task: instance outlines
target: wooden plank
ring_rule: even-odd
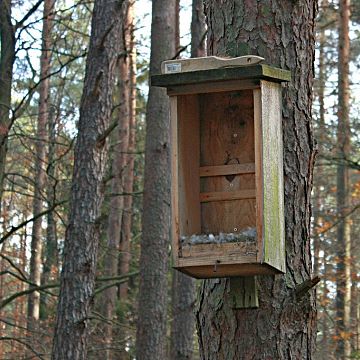
[[[180,235],[189,235],[201,233],[200,218],[200,205],[199,201],[200,185],[200,179],[198,175],[198,171],[200,164],[200,143],[199,104],[197,95],[187,95],[185,96],[178,96],[178,119],[177,123],[178,127],[178,174],[179,178],[178,182],[179,200],[179,221]]]
[[[233,164],[213,166],[208,166],[200,167],[199,172],[200,177],[218,176],[222,175],[243,174],[250,174],[255,173],[255,163],[248,163],[246,164]]]
[[[282,132],[281,93],[281,85],[265,81],[261,81],[261,88],[262,118],[262,142],[263,164],[263,205],[264,221],[263,225],[264,241],[264,261],[281,271],[285,272],[285,236],[284,213],[284,193],[283,152]]]
[[[201,167],[247,164],[255,162],[254,143],[253,100],[253,90],[242,90],[225,93],[212,93],[200,95],[201,148],[200,161]],[[231,195],[220,195],[221,199],[233,199],[235,200],[202,202],[201,207],[201,217],[202,233],[212,233],[216,234],[220,232],[228,233],[238,229],[239,231],[248,227],[255,227],[256,223],[255,214],[255,197],[253,192],[255,188],[255,174],[249,174],[202,177],[200,183],[201,193],[216,193],[220,192],[235,193]],[[247,191],[242,194],[236,191]],[[251,196],[246,192],[251,190]],[[247,199],[241,199],[244,194]],[[202,200],[209,198],[205,195]]]
[[[237,191],[221,192],[214,192],[200,193],[200,202],[209,202],[220,201],[237,200],[252,199],[256,198],[255,189],[250,189],[252,190],[241,190]]]
[[[179,244],[178,242],[180,237],[179,218],[179,209],[178,186],[178,155],[177,116],[177,97],[170,97],[170,109],[171,117],[170,121],[171,133],[171,213],[172,219],[171,223],[172,245],[172,253],[175,265],[179,255]]]
[[[188,275],[201,279],[209,278],[234,277],[243,276],[266,275],[273,275],[281,273],[276,269],[266,264],[246,263],[248,264],[230,263],[218,263],[215,269],[214,264],[208,265],[192,266],[194,265],[186,266],[188,261],[187,259],[180,259],[180,262],[185,266],[177,267],[175,268]]]
[[[255,147],[255,175],[256,197],[256,218],[257,240],[258,246],[257,259],[259,262],[263,262],[264,256],[263,225],[263,174],[262,165],[263,167],[262,158],[263,154],[262,149],[262,127],[261,112],[262,108],[261,97],[261,93],[260,89],[253,90],[254,102],[254,125]]]
[[[242,67],[234,67],[215,69],[170,74],[153,75],[151,78],[151,86],[155,86],[166,87],[182,85],[204,83],[220,81],[234,80],[261,79],[276,82],[291,81],[291,75],[290,71],[273,67],[263,64],[259,64],[257,65]]]
[[[167,60],[162,62],[161,67],[162,74],[177,73],[204,70],[221,68],[228,67],[249,66],[257,64],[265,60],[263,58],[258,56],[252,55],[246,55],[248,56],[243,56],[231,58],[227,57],[211,56],[186,59]]]
[[[242,242],[232,243],[210,244],[206,244],[186,245],[182,247],[182,254],[183,258],[187,258],[192,257],[195,259],[203,258],[224,257],[230,259],[236,256],[243,259],[242,263],[243,262],[249,262],[249,256],[253,260],[257,250],[255,241],[253,242]]]
[[[241,264],[256,263],[256,253],[254,248],[254,251],[247,254],[244,254],[235,252],[231,254],[214,255],[202,256],[194,256],[183,258],[185,257],[179,258],[179,267],[190,266],[202,266],[206,265],[215,266],[215,264]]]
[[[256,276],[245,276],[243,277],[235,277],[230,279],[230,295],[233,299],[233,309],[254,308],[259,308],[258,292],[258,288]]]
[[[239,90],[245,90],[252,89],[260,87],[260,81],[256,79],[247,79],[245,80],[233,80],[225,81],[211,82],[196,84],[175,86],[171,86],[167,88],[167,92],[169,96],[177,95],[192,94],[197,94],[215,92],[223,92]]]

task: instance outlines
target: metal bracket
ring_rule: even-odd
[[[257,282],[256,276],[249,276],[247,277],[238,277],[230,278],[230,295],[233,300],[233,309],[255,308],[259,307]]]

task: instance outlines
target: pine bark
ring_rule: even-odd
[[[110,210],[108,219],[107,236],[107,247],[104,259],[105,268],[104,275],[109,277],[118,275],[119,265],[119,254],[122,258],[121,251],[121,238],[122,220],[124,208],[124,189],[126,166],[126,154],[129,144],[129,98],[130,94],[129,89],[129,58],[126,47],[126,39],[127,35],[126,24],[128,9],[130,5],[130,1],[124,1],[122,10],[121,39],[121,56],[118,61],[118,70],[119,78],[117,90],[117,95],[119,103],[116,115],[117,126],[112,140],[114,140],[112,165],[111,198],[109,206]],[[114,320],[116,304],[118,300],[118,296],[117,287],[112,287],[105,290],[103,294],[103,300],[102,313],[109,321]],[[115,355],[111,348],[111,344],[113,339],[113,327],[111,323],[106,323],[104,328],[105,342],[108,348],[105,353],[106,359],[113,359]]]
[[[204,282],[201,291],[197,313],[197,323],[201,359],[211,360],[236,359],[311,359],[315,347],[316,325],[315,298],[313,290],[297,301],[295,295],[295,287],[311,277],[310,234],[310,209],[314,148],[311,120],[311,95],[313,80],[314,40],[314,21],[316,13],[316,0],[289,1],[270,0],[266,1],[246,1],[234,0],[223,2],[208,0],[205,7],[208,27],[208,54],[236,56],[250,54],[263,56],[269,64],[290,70],[292,74],[292,81],[283,87],[284,183],[285,187],[286,257],[287,270],[285,275],[271,276],[259,276],[259,309],[233,310],[229,292],[229,279],[215,279]]]
[[[136,360],[162,360],[166,358],[167,282],[170,214],[170,183],[169,170],[170,166],[169,141],[170,136],[169,123],[169,104],[165,89],[150,87],[148,100],[146,121],[145,174],[143,205],[141,256],[140,257],[140,280],[136,351]],[[152,6],[150,76],[160,73],[160,65],[163,60],[171,58],[175,55],[175,0],[153,0]]]
[[[338,123],[337,134],[338,152],[337,156],[338,160],[337,171],[337,211],[340,222],[337,229],[337,253],[338,261],[336,271],[336,302],[337,334],[338,340],[337,345],[336,354],[339,359],[344,359],[349,357],[351,353],[351,346],[349,337],[350,327],[351,287],[351,219],[347,216],[350,210],[350,186],[349,169],[346,163],[350,154],[350,129],[349,112],[350,100],[349,77],[350,45],[349,33],[350,11],[350,0],[340,0],[339,17],[339,42],[338,46],[339,50],[338,73]]]
[[[47,131],[49,110],[49,98],[50,94],[49,87],[50,60],[51,54],[51,30],[53,18],[54,0],[45,0],[43,14],[42,47],[40,62],[40,79],[42,79],[39,90],[39,100],[36,138],[35,165],[35,179],[33,207],[33,215],[34,217],[43,211],[43,205],[45,197],[44,191],[46,180],[46,170],[47,162],[46,155],[47,151],[48,135]],[[43,218],[39,217],[33,222],[32,233],[30,267],[30,281],[39,286],[41,282],[42,248],[42,224]],[[28,296],[28,314],[27,325],[29,329],[34,328],[39,319],[40,311],[40,292],[34,291]]]
[[[195,323],[194,309],[196,298],[195,288],[196,283],[194,279],[178,271],[174,270],[172,284],[172,312],[171,335],[171,345],[170,349],[171,359],[176,360],[184,360],[193,358]],[[193,0],[192,7],[191,38],[191,57],[200,57],[205,56],[205,47],[204,42],[205,36],[205,18],[203,4],[203,0]]]
[[[131,194],[124,196],[124,200],[122,216],[122,223],[120,248],[121,252],[120,259],[120,274],[125,274],[129,272],[131,256],[130,247],[132,223],[132,210],[133,196],[132,196],[134,180],[134,171],[136,144],[136,52],[134,36],[135,27],[134,18],[134,2],[130,1],[125,22],[125,42],[128,65],[129,81],[129,107],[128,122],[129,132],[128,147],[125,154],[124,183],[124,190],[125,194]],[[119,293],[121,301],[126,301],[128,294],[128,282],[119,285]]]
[[[123,1],[109,0],[96,0],[94,4],[90,42],[87,60],[84,87],[81,101],[79,125],[77,142],[75,148],[74,168],[72,184],[69,224],[66,232],[64,248],[64,259],[62,272],[56,325],[52,353],[52,360],[79,359],[86,359],[87,331],[89,324],[90,309],[93,302],[95,277],[99,237],[99,218],[103,197],[103,179],[106,165],[107,151],[107,141],[104,137],[109,127],[113,101],[112,96],[116,70],[120,51],[120,39],[122,18],[120,9]]]
[[[0,201],[2,198],[3,188],[5,173],[5,166],[8,143],[8,135],[11,125],[10,115],[11,103],[11,93],[13,66],[15,59],[15,33],[11,21],[11,0],[0,0],[0,39],[1,43],[0,62]],[[0,211],[1,209],[1,200],[0,202]]]

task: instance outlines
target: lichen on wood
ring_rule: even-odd
[[[188,245],[207,244],[217,244],[239,242],[256,242],[256,229],[249,227],[237,233],[224,233],[220,232],[219,234],[200,234],[198,235],[194,234],[190,236],[181,236],[180,239],[182,246]]]

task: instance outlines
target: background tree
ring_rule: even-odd
[[[169,103],[165,90],[150,86],[147,105],[146,124],[145,167],[142,226],[142,237],[140,263],[140,279],[136,352],[136,359],[166,359],[167,284],[170,207],[170,177],[168,172],[170,167],[169,145]],[[153,0],[152,5],[150,75],[160,73],[161,62],[174,56],[175,52],[175,0]]]
[[[349,78],[349,68],[350,46],[349,32],[350,10],[350,0],[340,0],[339,40],[338,41],[339,50],[338,75],[338,122],[337,139],[338,151],[337,156],[338,160],[337,171],[337,210],[340,221],[337,227],[337,232],[338,242],[336,246],[338,256],[337,269],[336,293],[337,325],[338,344],[336,353],[339,358],[346,358],[350,357],[351,353],[350,339],[346,334],[350,327],[351,285],[351,220],[348,215],[350,202],[349,197],[350,193],[349,170],[346,162],[350,154],[350,133],[349,110],[350,97]]]
[[[195,322],[194,310],[196,299],[196,280],[174,269],[172,283],[172,312],[171,335],[171,341],[170,356],[172,360],[193,359]],[[205,42],[206,32],[203,0],[193,0],[192,5],[191,38],[191,57],[202,57],[206,55],[205,50]]]
[[[42,79],[39,88],[39,109],[37,125],[36,144],[35,173],[35,189],[33,203],[33,214],[36,216],[43,211],[43,204],[45,199],[44,192],[46,188],[46,166],[47,162],[46,157],[48,137],[49,99],[50,93],[49,86],[50,80],[49,76],[50,70],[51,42],[51,35],[54,6],[54,0],[45,0],[43,14],[42,45],[42,53],[40,59],[40,79]],[[31,255],[30,266],[30,281],[39,286],[41,278],[42,236],[42,217],[38,217],[33,223],[32,230]],[[35,327],[36,322],[39,318],[40,312],[40,293],[35,291],[29,295],[28,304],[28,327],[31,328]]]
[[[87,327],[90,308],[94,294],[94,286],[98,246],[98,224],[101,205],[103,199],[102,184],[105,168],[107,152],[107,141],[106,136],[110,121],[112,105],[112,94],[116,68],[120,47],[121,21],[121,6],[123,1],[111,1],[96,0],[94,6],[90,42],[83,94],[81,103],[78,135],[75,151],[75,157],[70,216],[65,240],[64,259],[61,277],[61,285],[52,355],[53,359],[86,359]]]

